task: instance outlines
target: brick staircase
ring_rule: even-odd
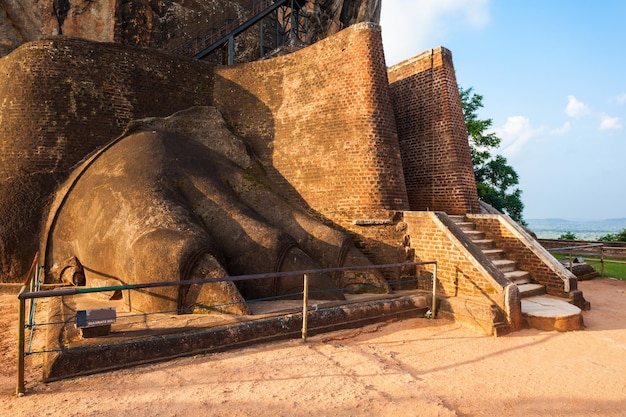
[[[534,281],[530,273],[519,269],[516,261],[507,258],[505,251],[499,248],[494,240],[486,238],[485,233],[477,229],[475,224],[462,215],[447,215],[457,225],[504,275],[518,287],[522,301],[522,313],[529,327],[538,328],[544,330],[558,330],[562,331],[573,330],[580,330],[582,326],[581,310],[563,300],[547,295],[544,286]]]
[[[486,239],[484,231],[476,230],[475,224],[462,215],[448,215],[473,242],[493,263],[499,269],[503,272],[505,276],[518,286],[519,291],[522,298],[545,294],[545,287],[533,281],[531,274],[529,272],[518,269],[517,264],[514,260],[507,259],[504,250],[497,248],[494,240],[490,239]]]

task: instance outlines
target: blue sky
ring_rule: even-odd
[[[504,155],[519,174],[525,218],[605,219],[626,217],[626,46],[626,1],[614,0],[574,1],[558,0],[383,0],[381,22],[387,64],[392,65],[439,45],[452,50],[458,84],[464,88],[473,87],[475,92],[484,97],[480,117],[493,119],[493,127],[503,143],[496,152]]]

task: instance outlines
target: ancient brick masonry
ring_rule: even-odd
[[[0,73],[5,79],[0,84],[0,123],[2,142],[0,178],[14,174],[15,164],[19,163],[22,171],[33,172],[39,169],[66,172],[86,155],[119,135],[131,119],[152,116],[165,116],[193,105],[211,105],[212,67],[190,59],[175,58],[153,50],[133,50],[132,55],[124,46],[113,44],[98,44],[77,39],[59,38],[57,39],[33,42],[21,47],[0,61]]]
[[[450,51],[442,47],[438,47],[394,66],[389,69],[389,78],[400,145],[408,195],[411,210],[423,210],[444,211],[450,214],[479,213],[478,200],[462,110]]]
[[[437,261],[438,293],[450,297],[446,302],[452,304],[443,309],[453,314],[455,319],[469,326],[479,328],[489,334],[494,333],[496,324],[502,323],[514,330],[520,327],[520,308],[517,289],[494,265],[484,259],[484,254],[477,253],[472,244],[468,242],[469,238],[461,232],[452,230],[444,222],[448,215],[442,213],[410,211],[404,213],[404,220],[407,225],[407,230],[410,235],[409,244],[414,252],[416,261]],[[420,288],[432,288],[429,280],[420,282]],[[427,265],[426,269],[432,272],[432,267]],[[464,300],[458,303],[453,301],[457,299]]]
[[[307,205],[336,221],[351,221],[356,218],[390,217],[390,212],[408,209],[408,204],[383,55],[380,28],[371,24],[358,24],[298,52],[283,57],[238,66],[216,68],[215,103],[236,130],[248,140],[276,181],[282,185],[284,194],[301,197]]]
[[[194,105],[210,105],[212,101],[212,67],[201,62],[167,55],[155,50],[133,49],[115,44],[101,44],[77,39],[57,38],[27,43],[0,60],[0,216],[2,223],[0,230],[0,280],[22,280],[37,249],[41,220],[54,190],[68,175],[71,169],[87,155],[119,135],[130,120],[151,116],[165,116]]]
[[[520,269],[530,272],[534,279],[539,283],[545,286],[547,294],[559,297],[569,297],[571,291],[577,291],[577,281],[573,279],[573,276],[561,275],[555,273],[549,262],[544,262],[541,258],[542,254],[532,250],[534,248],[525,246],[521,240],[515,236],[512,230],[506,227],[499,217],[484,215],[478,215],[470,217],[480,230],[484,232],[488,238],[496,241],[499,248],[504,249],[507,254],[516,261]],[[545,254],[544,256],[552,262],[556,262],[550,254]]]
[[[442,49],[433,55],[434,71],[418,66],[432,61],[423,57],[392,68],[391,95],[379,26],[362,22],[299,52],[265,61],[215,68],[203,63],[150,50],[62,38],[40,41],[22,46],[0,62],[0,72],[6,76],[0,85],[1,195],[16,194],[2,214],[7,230],[23,231],[4,235],[2,252],[3,278],[20,279],[35,252],[40,220],[54,188],[82,158],[120,134],[127,122],[134,118],[165,116],[195,105],[215,105],[235,131],[248,142],[283,195],[353,232],[358,244],[379,263],[403,259],[402,235],[392,224],[370,227],[354,226],[354,219],[398,219],[399,212],[409,209],[410,198],[418,194],[417,184],[435,196],[438,205],[428,203],[428,208],[456,212],[473,211],[477,203],[472,175],[457,175],[455,171],[472,172],[466,137],[449,54]],[[421,141],[419,129],[425,129],[431,145],[417,149],[409,143]],[[433,100],[439,106],[424,114],[423,106]],[[433,169],[434,175],[418,177],[415,171]],[[429,72],[437,75],[435,86],[424,76]],[[18,186],[8,179],[18,177],[27,182]],[[400,92],[398,80],[412,80]],[[420,121],[413,129],[408,123],[412,118]],[[410,108],[413,113],[399,113],[402,107]],[[34,225],[24,234],[24,222]],[[411,191],[407,195],[406,175]],[[396,125],[401,133],[399,144]]]

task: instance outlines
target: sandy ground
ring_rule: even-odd
[[[586,331],[564,333],[525,330],[500,338],[488,337],[454,323],[441,320],[415,319],[310,337],[307,343],[295,340],[267,344],[225,353],[198,356],[124,370],[44,384],[35,361],[30,364],[27,376],[27,396],[15,398],[15,343],[17,308],[14,296],[0,295],[0,317],[3,333],[0,343],[0,415],[5,416],[296,416],[580,416],[626,416],[626,283],[608,278],[579,283],[593,310],[584,313]]]

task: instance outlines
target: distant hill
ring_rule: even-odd
[[[528,226],[532,231],[536,233],[538,238],[551,239],[555,239],[566,232],[574,233],[578,239],[585,240],[595,240],[602,236],[612,233],[618,233],[626,228],[626,218],[622,218],[599,220],[572,220],[557,218],[551,218],[547,219],[527,219]]]

